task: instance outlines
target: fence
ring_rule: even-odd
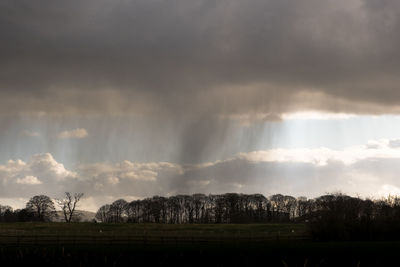
[[[0,246],[44,245],[110,245],[129,245],[133,244],[140,245],[163,245],[208,244],[237,243],[260,243],[265,242],[287,240],[291,241],[298,240],[307,240],[310,236],[302,235],[296,235],[276,233],[267,233],[259,234],[247,233],[243,234],[237,233],[233,234],[228,232],[226,233],[220,233],[213,235],[171,235],[167,234],[159,235],[149,235],[145,234],[139,235],[120,235],[99,233],[95,235],[87,235],[83,234],[77,235],[57,235],[31,234],[18,234],[0,235]]]

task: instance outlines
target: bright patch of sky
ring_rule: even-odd
[[[280,122],[274,123],[265,123],[265,137],[259,144],[260,148],[264,149],[273,148],[309,148],[326,147],[334,149],[342,149],[351,146],[364,144],[371,140],[375,140],[384,138],[391,139],[396,139],[400,137],[400,116],[392,115],[370,116],[357,116],[353,115],[336,117],[332,116],[323,117],[322,115],[317,117],[313,115],[309,118],[296,115]]]
[[[100,121],[94,121],[82,119],[76,120],[62,120],[58,122],[42,120],[19,120],[9,124],[5,131],[0,135],[0,162],[4,163],[11,159],[17,159],[28,160],[32,155],[42,153],[50,153],[70,168],[81,162],[119,162],[125,160],[130,160],[136,162],[147,162],[162,161],[182,163],[182,153],[179,149],[180,145],[184,140],[180,134],[179,125],[160,125],[161,130],[156,131],[144,122],[132,118],[128,120]],[[185,163],[199,163],[225,159],[239,153],[278,148],[318,148],[322,147],[339,150],[352,146],[367,144],[369,140],[390,139],[400,139],[400,116],[392,115],[370,116],[364,115],[360,116],[343,114],[328,114],[312,112],[304,113],[285,114],[282,121],[255,122],[249,125],[242,125],[232,126],[222,135],[210,138],[212,143],[201,142],[202,135],[186,142],[198,142],[197,147],[193,144],[192,153],[202,155],[193,160],[189,159]],[[60,133],[77,130],[91,133],[85,138],[59,138]]]

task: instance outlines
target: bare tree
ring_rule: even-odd
[[[85,194],[81,193],[75,193],[73,197],[72,196],[69,192],[65,192],[66,198],[61,200],[57,200],[58,205],[61,207],[64,216],[65,222],[69,223],[72,221],[73,217],[78,215],[80,215],[76,213],[76,208],[78,203],[83,196]]]
[[[36,218],[40,221],[46,221],[50,220],[57,215],[55,209],[53,201],[47,196],[43,195],[33,196],[27,203],[26,206],[27,210],[32,212],[34,213]]]
[[[107,204],[102,206],[101,206],[97,212],[95,216],[96,219],[104,223],[108,223],[111,222],[111,218],[112,218],[110,210],[111,205]]]
[[[128,208],[128,204],[124,199],[120,199],[113,202],[110,207],[110,210],[113,222],[117,223],[122,222],[123,222],[126,216],[126,211]]]

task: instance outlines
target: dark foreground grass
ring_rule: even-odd
[[[233,234],[275,235],[290,236],[303,236],[308,235],[307,227],[303,224],[128,224],[130,223],[118,224],[86,223],[33,223],[6,223],[0,224],[0,235],[11,234],[31,234],[33,233],[41,235],[45,234],[72,235],[98,235],[99,233],[121,235],[144,235],[142,234],[153,235],[169,234],[180,235],[198,235]]]
[[[67,223],[16,223],[14,224],[0,224],[0,244],[17,245],[39,245],[54,244],[58,245],[77,244],[133,244],[146,245],[151,244],[155,245],[159,244],[164,245],[170,244],[217,243],[259,242],[267,240],[285,240],[308,239],[309,235],[305,225],[297,224],[252,224],[230,225],[214,224],[204,225],[177,225],[155,224],[107,224],[85,223],[65,224]]]
[[[124,224],[115,225],[82,223],[76,224],[53,223],[47,224],[29,223],[19,224],[0,224],[0,262],[4,266],[17,264],[30,266],[38,264],[42,266],[397,266],[400,262],[400,242],[313,242],[308,238],[307,229],[304,225],[283,224],[267,225],[186,225]]]

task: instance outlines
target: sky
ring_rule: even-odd
[[[399,50],[400,2],[395,0],[245,0],[69,0],[0,0],[0,204],[21,208],[34,195],[45,194],[53,198],[62,198],[65,191],[85,193],[80,209],[95,211],[103,204],[122,198],[132,200],[159,195],[166,196],[197,193],[214,194],[227,192],[273,194],[313,197],[332,192],[341,192],[357,196],[377,198],[390,194],[400,194],[400,181],[397,177],[400,167],[400,67]]]

